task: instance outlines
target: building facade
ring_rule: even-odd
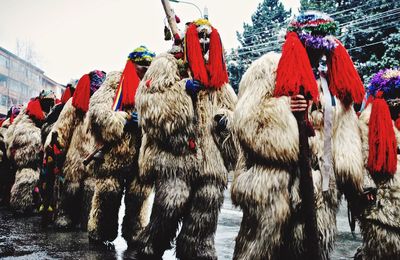
[[[26,104],[30,98],[38,96],[41,90],[53,90],[57,97],[60,97],[64,89],[64,87],[45,75],[43,71],[30,63],[20,58],[4,48],[0,47],[0,114],[6,114],[8,109],[13,105],[22,104]]]

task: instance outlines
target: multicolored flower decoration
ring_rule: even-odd
[[[89,73],[90,81],[90,87],[91,93],[93,93],[99,89],[102,84],[105,80],[106,76],[106,72],[98,70],[94,70]]]
[[[139,65],[145,66],[149,66],[155,56],[155,53],[151,51],[144,46],[137,47],[139,48],[134,49],[134,51],[129,54],[128,59]]]
[[[299,36],[300,39],[306,47],[317,49],[323,49],[330,52],[338,45],[333,36],[337,33],[338,25],[332,18],[325,14],[320,12],[314,11],[306,11],[298,16],[289,24],[288,31],[291,32],[296,32]]]
[[[368,95],[376,97],[378,92],[382,92],[385,99],[399,98],[397,96],[400,89],[400,69],[397,68],[391,69],[386,68],[386,69],[381,70],[373,76],[368,87]]]

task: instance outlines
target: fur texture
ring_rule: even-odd
[[[90,134],[90,126],[87,114],[75,108],[72,104],[72,99],[69,99],[62,109],[58,118],[47,137],[45,144],[46,146],[50,144],[53,131],[57,134],[57,140],[61,147],[61,150],[65,158],[62,170],[62,174],[64,178],[64,182],[60,183],[60,196],[56,202],[58,211],[57,212],[55,222],[59,228],[69,228],[80,225],[84,230],[88,220],[83,217],[88,215],[91,198],[86,198],[89,202],[84,202],[84,190],[92,188],[84,186],[87,184],[89,185],[94,182],[84,182],[90,175],[92,164],[84,166],[83,161],[92,151],[95,144],[94,138]]]
[[[15,182],[12,187],[11,192],[10,205],[12,209],[18,212],[23,213],[28,212],[34,208],[34,202],[32,194],[35,187],[39,179],[39,170],[34,170],[30,168],[23,168],[16,171]]]
[[[27,114],[23,113],[17,117],[12,125],[9,129],[9,131],[12,131],[11,136],[9,140],[7,153],[10,159],[15,163],[16,167],[20,169],[26,167],[38,167],[38,165],[41,160],[40,153],[42,149],[40,130],[30,118]]]
[[[226,133],[216,133],[214,115],[221,114],[229,117],[229,110],[233,110],[236,100],[236,96],[230,86],[226,84],[220,89],[208,89],[199,92],[194,101],[185,91],[185,80],[179,80],[177,61],[171,54],[161,54],[152,63],[139,87],[136,99],[139,116],[144,135],[139,157],[139,166],[141,179],[155,184],[155,197],[149,224],[140,235],[141,246],[140,251],[142,255],[159,257],[169,248],[176,234],[178,225],[182,220],[182,229],[176,241],[176,256],[181,259],[217,259],[214,244],[214,237],[219,211],[223,201],[223,191],[226,187],[227,175],[224,158],[228,159],[233,153],[222,140],[228,137]],[[194,149],[189,148],[189,140],[194,140],[196,145]],[[149,87],[144,83],[148,80],[152,80]]]
[[[17,171],[14,185],[11,190],[11,197],[10,204],[15,211],[20,212],[28,212],[34,208],[33,190],[39,178],[39,164],[41,163],[42,155],[42,148],[40,130],[31,118],[26,113],[25,108],[15,119],[12,125],[7,129],[6,138],[7,156]]]
[[[363,259],[398,259],[400,256],[400,171],[400,158],[398,154],[397,159],[397,172],[393,177],[379,180],[374,180],[371,176],[368,171],[365,171],[364,186],[377,187],[376,203],[363,211],[360,220],[360,225],[363,238],[362,255]],[[368,158],[368,126],[372,104],[371,104],[360,114],[360,127],[362,135],[364,161],[366,167]],[[400,143],[400,132],[394,127],[398,146]]]
[[[135,244],[138,232],[143,229],[147,222],[148,217],[144,215],[142,209],[146,206],[145,202],[151,191],[151,186],[141,183],[138,179],[138,151],[140,146],[141,136],[140,129],[138,128],[128,132],[124,127],[128,115],[136,109],[132,108],[125,108],[125,111],[113,111],[112,106],[114,98],[119,82],[121,76],[121,72],[110,72],[100,89],[91,97],[89,113],[91,128],[96,142],[93,146],[103,144],[104,161],[95,161],[94,168],[96,182],[88,226],[89,238],[95,241],[113,241],[116,237],[118,233],[118,213],[121,201],[122,194],[125,189],[125,202],[126,208],[122,231],[122,235],[127,241],[129,245]]]
[[[301,204],[299,181],[298,159],[299,147],[297,122],[290,109],[290,103],[287,97],[273,98],[276,70],[281,55],[274,53],[268,53],[252,64],[243,77],[239,89],[239,100],[233,115],[233,126],[236,137],[242,149],[232,185],[231,195],[233,203],[243,209],[243,219],[236,242],[234,259],[302,259],[304,255],[304,219],[300,208]],[[322,258],[327,260],[333,246],[336,229],[336,212],[338,205],[337,187],[350,187],[359,191],[362,180],[362,167],[361,142],[354,110],[344,110],[341,104],[337,103],[334,111],[332,143],[334,174],[330,179],[328,191],[322,192],[321,158],[323,153],[323,97],[321,93],[321,108],[311,112],[310,119],[314,125],[316,136],[309,139],[312,154],[315,203]]]

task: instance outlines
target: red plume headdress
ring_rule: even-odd
[[[228,76],[224,58],[224,55],[221,41],[219,33],[206,19],[199,19],[188,26],[185,37],[185,50],[186,58],[192,73],[194,79],[198,80],[206,87],[221,88],[224,84],[228,82]],[[208,52],[204,54],[200,42],[208,40],[203,39],[199,40],[199,32],[206,33],[209,38],[208,42],[209,46]]]

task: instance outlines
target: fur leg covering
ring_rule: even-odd
[[[365,260],[393,259],[400,259],[400,234],[398,230],[390,229],[386,227],[380,225],[380,223],[374,222],[364,221],[361,226],[362,230],[363,237],[364,243],[362,249],[362,259]]]
[[[255,165],[246,171],[235,177],[231,192],[236,205],[239,205],[243,211],[243,218],[236,242],[233,259],[238,260],[249,260],[276,259],[280,259],[280,251],[283,241],[284,232],[291,214],[289,187],[291,174],[285,170],[277,168],[270,168],[259,165]]]
[[[24,213],[33,209],[34,205],[33,194],[34,189],[39,179],[39,172],[30,168],[19,169],[16,173],[15,182],[11,189],[10,206],[17,212]]]
[[[128,246],[134,246],[139,244],[138,237],[139,233],[148,223],[150,211],[148,198],[152,190],[152,187],[139,182],[137,178],[131,180],[126,180],[125,199],[124,197],[125,205],[125,214],[122,226],[122,235],[128,243]]]
[[[84,182],[83,193],[82,199],[83,198],[82,208],[81,221],[81,229],[84,231],[88,230],[87,229],[88,221],[90,212],[95,189],[95,180],[96,179],[88,177]]]
[[[363,245],[362,249],[363,259],[400,259],[400,170],[400,161],[398,161],[397,170],[396,174],[389,180],[384,183],[380,183],[377,188],[376,203],[365,210],[360,218],[360,226],[363,237]]]
[[[67,180],[62,184],[60,201],[58,203],[59,206],[55,221],[56,228],[64,229],[68,229],[74,226],[79,224],[80,220],[80,216],[82,209],[82,191],[80,183]]]
[[[139,236],[141,243],[140,255],[144,256],[161,257],[166,249],[171,248],[171,243],[177,233],[178,224],[182,217],[187,206],[190,192],[190,187],[185,179],[176,177],[172,177],[168,178],[160,179],[156,182],[155,191],[155,197],[149,224]]]
[[[214,242],[214,237],[217,227],[218,215],[224,199],[223,192],[225,188],[224,184],[220,185],[210,182],[204,182],[191,185],[196,188],[194,189],[192,198],[188,214],[184,219],[182,229],[177,239],[176,250],[176,254],[178,258],[183,260],[196,259],[206,259],[213,260],[217,258]]]
[[[315,201],[317,226],[319,234],[319,245],[321,252],[321,259],[329,259],[329,252],[333,249],[335,236],[336,236],[336,216],[338,205],[338,197],[334,179],[330,179],[330,188],[328,191],[322,192],[322,179],[319,171],[313,171],[313,176],[315,196]],[[301,200],[299,192],[299,178],[296,178],[292,184],[290,197],[292,210],[289,222],[285,231],[284,245],[282,247],[282,259],[305,259],[305,247],[304,220],[301,209]]]
[[[94,195],[92,201],[92,205],[89,217],[88,226],[88,233],[90,239],[97,242],[112,241],[118,236],[118,212],[120,207],[122,196],[122,187],[118,179],[114,177],[108,177],[110,178],[97,179],[96,182]]]

